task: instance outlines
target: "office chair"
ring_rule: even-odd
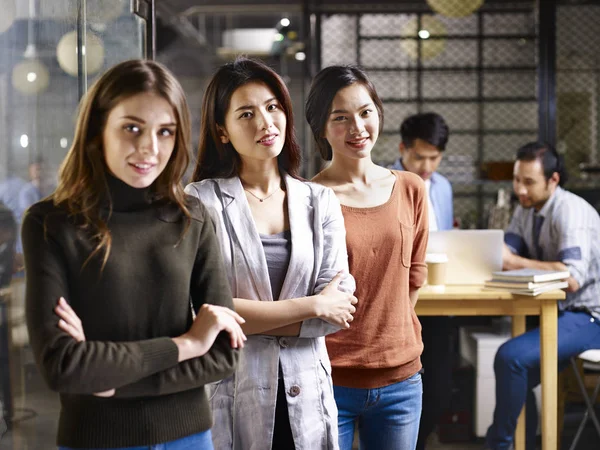
[[[594,409],[594,405],[600,391],[600,349],[592,349],[584,352],[575,357],[571,357],[571,362],[580,391],[586,405],[586,410],[569,449],[570,450],[575,450],[575,449],[588,420],[590,418],[600,438],[600,423]],[[584,369],[597,373],[597,381],[593,393],[589,396],[582,377],[582,374],[577,365],[577,358],[582,359]]]

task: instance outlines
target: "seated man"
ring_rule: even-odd
[[[539,143],[530,143],[518,150],[513,172],[513,187],[520,204],[516,209],[505,235],[503,265],[505,270],[527,268],[570,272],[566,300],[559,302],[558,329],[558,355],[559,371],[567,366],[570,358],[590,348],[600,348],[600,216],[585,200],[561,188],[566,179],[563,160],[550,145]],[[537,328],[508,341],[499,348],[494,363],[496,382],[496,405],[492,423],[486,437],[487,448],[502,450],[512,448],[517,419],[526,401],[527,450],[534,450],[537,425],[537,413],[532,389],[540,383],[540,332]]]
[[[453,197],[451,184],[447,178],[437,172],[438,167],[442,159],[449,137],[449,128],[441,115],[431,112],[413,115],[405,119],[400,126],[401,141],[399,148],[401,157],[389,168],[397,170],[406,170],[417,174],[424,180],[428,195],[428,204],[429,230],[448,230],[453,228]],[[424,348],[421,357],[423,372],[422,378],[423,390],[422,410],[416,450],[425,450],[427,438],[434,430],[444,410],[451,406],[453,355],[451,344],[451,335],[456,332],[456,325],[453,318],[442,316],[419,317],[422,328],[422,337]]]
[[[4,204],[0,202],[0,288],[4,288],[10,284],[15,267],[14,268],[15,246],[15,241],[17,233],[17,227],[11,211]]]

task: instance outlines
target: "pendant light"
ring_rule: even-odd
[[[484,0],[426,0],[431,9],[436,13],[447,17],[454,18],[466,17],[472,14],[480,8],[484,2]]]
[[[78,76],[78,61],[77,54],[78,50],[77,39],[77,31],[71,31],[62,36],[57,46],[56,53],[59,65],[68,74],[74,76]],[[98,36],[90,31],[86,31],[85,39],[85,43],[82,48],[83,56],[86,61],[87,71],[88,75],[96,73],[102,68],[104,61],[104,48],[102,39]]]
[[[401,42],[402,49],[409,58],[413,60],[417,60],[419,56],[419,51],[418,46],[421,45],[421,59],[425,60],[434,58],[443,52],[445,48],[445,39],[440,37],[446,36],[447,31],[445,25],[441,22],[431,15],[422,15],[421,20],[420,28],[417,16],[410,20],[402,27],[401,35],[404,38]],[[435,35],[435,39],[430,38]]]
[[[35,10],[35,0],[29,0],[28,37],[28,43],[24,55],[24,60],[15,65],[12,72],[12,84],[15,89],[25,95],[36,95],[44,91],[48,87],[49,81],[49,72],[45,65],[37,58],[37,50],[35,44],[34,26]]]
[[[16,15],[16,11],[15,0],[0,0],[0,10],[2,13],[0,16],[0,33],[2,33],[9,29],[14,21]]]

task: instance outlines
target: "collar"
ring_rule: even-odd
[[[398,158],[389,168],[393,170],[397,170],[404,171],[406,170],[403,165],[402,163],[402,159]],[[432,185],[436,183],[437,174],[437,170],[435,173],[434,171],[429,181],[430,181]]]
[[[555,204],[564,191],[559,185],[556,189],[552,195],[546,202],[542,208],[537,212],[534,211],[534,215],[544,217],[548,216],[551,212]]]
[[[114,212],[127,212],[146,208],[152,203],[154,199],[151,191],[151,187],[141,188],[135,188],[131,186],[107,172],[106,177],[108,192],[107,198],[104,204],[110,204]]]
[[[394,170],[399,170],[403,171],[405,170],[402,164],[401,158],[398,158],[392,165],[390,168]]]
[[[308,204],[309,202],[310,190],[306,184],[294,178],[282,170],[281,175],[284,182],[288,198],[288,205],[296,205],[298,201]],[[235,176],[230,178],[220,179],[218,180],[219,188],[224,195],[228,200],[224,203],[224,207],[229,206],[234,199],[245,199],[244,189],[238,176]]]

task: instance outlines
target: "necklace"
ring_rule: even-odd
[[[278,186],[272,193],[263,198],[261,198],[249,190],[244,187],[244,190],[257,199],[261,202],[263,202],[273,196],[280,188],[280,186]]]

